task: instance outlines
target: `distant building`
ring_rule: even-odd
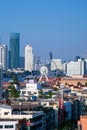
[[[67,70],[67,62],[63,63],[62,68],[63,66],[63,70],[66,74]]]
[[[11,63],[10,67],[13,68],[19,68],[20,54],[20,34],[18,33],[11,33],[10,36],[10,65]]]
[[[62,63],[61,59],[52,59],[51,62],[51,70],[56,70],[57,69],[62,70]]]
[[[80,56],[76,56],[75,59],[75,61],[78,61],[80,58]]]
[[[22,55],[20,58],[20,68],[24,68],[25,59]]]
[[[68,63],[67,64],[67,76],[78,75],[85,75],[86,71],[86,62],[83,60],[79,59],[78,61],[71,61]]]
[[[2,65],[0,63],[0,99],[2,96]]]
[[[32,46],[27,45],[25,48],[25,70],[30,71],[34,70],[33,69],[33,59]]]
[[[0,63],[2,64],[2,68],[3,70],[7,70],[7,46],[5,45],[0,45]]]
[[[52,52],[49,52],[49,56],[48,59],[50,63],[53,58]]]

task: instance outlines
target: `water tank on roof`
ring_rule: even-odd
[[[31,101],[36,101],[37,99],[37,97],[35,96],[31,96]]]

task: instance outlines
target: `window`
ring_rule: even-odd
[[[22,91],[22,94],[26,94],[26,91]]]
[[[3,125],[0,125],[0,129],[4,128],[3,127]]]
[[[9,112],[5,112],[4,115],[8,115]]]
[[[5,128],[13,128],[13,125],[5,125]]]

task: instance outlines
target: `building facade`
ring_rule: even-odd
[[[83,60],[79,59],[78,61],[71,61],[68,63],[67,64],[67,76],[78,75],[85,75],[86,71],[86,62]]]
[[[11,63],[10,67],[13,68],[19,68],[20,54],[20,34],[18,33],[11,33],[10,36],[10,65]]]
[[[2,98],[2,65],[0,63],[0,98]]]
[[[86,130],[87,128],[87,115],[83,116],[80,116],[80,120],[78,122],[78,130]]]
[[[57,69],[62,70],[62,63],[61,59],[52,59],[51,62],[51,70],[56,70]]]
[[[2,64],[2,68],[3,70],[7,70],[7,46],[5,45],[0,45],[0,63]]]
[[[8,120],[2,119],[4,120],[0,119],[0,130],[9,130],[7,129],[12,130],[19,130],[17,129],[18,123],[18,121],[16,120]]]
[[[26,121],[27,125],[26,123],[25,125],[29,126],[31,130],[39,130],[37,129],[41,130],[45,130],[43,128],[43,113],[44,115],[43,111],[32,111],[28,109],[31,107],[32,109],[33,105],[32,106],[27,104],[24,105],[19,103],[19,105],[17,104],[16,106],[16,104],[11,107],[12,106],[4,105],[0,105],[0,119],[2,120],[4,119],[8,121],[7,122],[9,121],[8,120],[11,120],[10,125],[11,123],[12,128],[13,127],[12,120],[19,120],[26,119],[27,123]],[[25,130],[21,128],[22,126],[23,128],[23,123],[22,125],[20,124],[20,128],[18,129],[13,129],[16,130]],[[7,123],[7,124],[9,128],[9,124]],[[4,124],[5,126],[3,127],[7,126],[5,125],[6,123]],[[7,128],[10,130],[12,129]],[[29,119],[30,123],[28,121]],[[2,125],[1,122],[0,124]],[[16,125],[16,122],[15,123]]]
[[[27,45],[25,48],[25,69],[26,71],[30,71],[30,73],[33,69],[33,59],[32,46]]]

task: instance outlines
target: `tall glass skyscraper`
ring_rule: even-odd
[[[20,34],[18,33],[11,33],[10,36],[10,67],[13,68],[19,68],[20,54]]]

